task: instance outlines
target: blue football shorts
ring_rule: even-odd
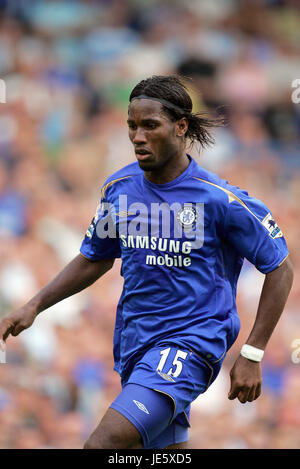
[[[143,440],[143,449],[161,449],[167,446],[184,442],[188,440],[189,415],[191,402],[207,389],[217,376],[220,370],[223,359],[213,365],[192,351],[168,344],[153,347],[146,352],[144,356],[135,365],[128,379],[122,382],[122,390],[110,407],[118,411],[130,421],[138,430]]]

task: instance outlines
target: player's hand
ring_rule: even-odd
[[[5,341],[9,335],[16,336],[25,329],[31,326],[34,321],[36,316],[37,316],[37,312],[35,308],[28,305],[26,305],[4,318],[0,322],[0,346],[2,341]]]
[[[229,392],[228,397],[231,401],[236,398],[242,403],[251,402],[259,397],[261,393],[262,382],[261,371],[261,366],[259,362],[250,361],[246,358],[242,356],[239,356],[230,372],[231,384],[231,388]]]

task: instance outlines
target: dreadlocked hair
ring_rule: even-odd
[[[162,102],[162,109],[169,117],[172,121],[176,121],[184,117],[188,120],[188,129],[185,138],[190,140],[191,145],[198,141],[202,147],[211,146],[215,141],[210,131],[210,129],[224,125],[224,119],[221,117],[211,118],[205,113],[192,113],[193,102],[187,91],[187,87],[180,78],[174,75],[168,76],[161,76],[157,75],[143,80],[137,84],[131,92],[129,100],[144,94],[150,97],[166,100],[180,108],[180,110],[166,107]]]

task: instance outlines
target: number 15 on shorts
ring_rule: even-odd
[[[172,367],[170,368],[166,374],[174,377],[178,377],[179,376],[181,372],[183,367],[183,363],[182,361],[186,359],[188,353],[180,350],[177,350],[176,354],[172,363]],[[160,352],[161,358],[158,365],[156,370],[163,373],[163,369],[166,363],[166,362],[171,350],[171,346],[170,348],[165,349]]]

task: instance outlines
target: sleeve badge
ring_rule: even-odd
[[[283,234],[282,232],[273,218],[271,214],[272,213],[268,213],[264,219],[262,221],[263,226],[266,228],[269,233],[269,236],[273,239],[279,238],[283,236]]]

